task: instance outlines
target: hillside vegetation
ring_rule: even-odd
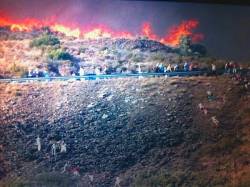
[[[188,187],[192,186],[197,187],[211,186],[246,187],[250,186],[250,125],[250,78],[249,73],[246,69],[240,74],[227,74],[216,76],[131,78],[110,79],[55,81],[44,82],[0,83],[0,186],[22,186],[41,187],[70,186],[87,187],[91,186],[104,187],[116,186],[125,187],[174,187],[179,186]],[[143,72],[151,72],[158,63],[182,65],[186,61],[198,64],[200,68],[209,69],[212,63],[217,65],[217,68],[223,68],[225,61],[207,57],[205,47],[199,44],[191,44],[189,39],[184,37],[178,47],[173,48],[145,38],[129,39],[118,39],[104,38],[96,40],[85,40],[66,37],[48,30],[34,31],[30,33],[21,33],[10,32],[5,29],[0,29],[0,78],[17,77],[27,76],[29,69],[46,70],[50,76],[69,76],[83,67],[86,74],[92,73],[95,67],[107,67],[111,73],[136,72],[139,63]]]
[[[173,48],[160,43],[142,38],[132,39],[117,39],[105,38],[94,40],[88,40],[69,38],[47,31],[34,31],[30,33],[14,33],[4,30],[0,31],[1,36],[0,39],[0,77],[6,78],[9,77],[22,77],[27,76],[29,69],[38,69],[48,71],[51,76],[64,76],[69,75],[73,72],[78,73],[80,65],[84,68],[86,73],[92,73],[95,67],[107,67],[108,70],[114,72],[119,73],[123,71],[135,72],[139,62],[143,72],[151,71],[157,64],[161,63],[166,66],[169,64],[179,64],[181,67],[185,61],[199,64],[201,68],[208,68],[212,62],[220,64],[221,62],[206,56],[206,51],[205,47],[199,44],[191,44],[188,40],[184,38],[180,41],[181,45],[177,48]],[[50,66],[57,67],[51,69]],[[18,68],[13,68],[14,66]]]

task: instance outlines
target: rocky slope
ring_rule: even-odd
[[[61,186],[71,184],[71,186],[112,186],[120,181],[120,186],[222,186],[229,185],[243,186],[249,184],[249,157],[250,153],[249,146],[249,92],[236,81],[232,81],[231,77],[214,77],[170,78],[160,77],[162,78],[121,79],[40,83],[0,84],[0,136],[0,173],[2,184],[24,184],[32,186]],[[63,140],[67,146],[67,153],[60,153],[59,142]],[[42,147],[41,152],[37,151],[36,140],[38,135],[41,139]],[[56,156],[52,155],[51,148],[53,144],[57,144]],[[213,99],[208,101],[206,91],[210,90],[213,94]],[[207,110],[207,114],[198,108],[199,103],[203,104]],[[219,123],[215,124],[212,117],[216,118]]]

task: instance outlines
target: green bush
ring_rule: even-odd
[[[54,61],[49,61],[47,64],[47,68],[50,73],[52,73],[50,72],[57,74],[55,75],[59,75],[59,63]]]
[[[192,48],[191,50],[192,41],[190,37],[188,36],[183,36],[180,38],[179,45],[179,51],[181,55],[187,56],[192,54]]]
[[[72,58],[72,56],[67,52],[61,49],[51,49],[53,50],[49,51],[48,56],[50,59],[55,60],[71,60]]]
[[[60,40],[56,37],[52,35],[48,34],[44,34],[46,35],[43,35],[39,37],[32,40],[30,44],[30,47],[36,47],[49,46],[53,46],[59,44],[60,44]]]
[[[207,54],[207,50],[206,47],[200,44],[194,44],[193,45],[192,40],[190,36],[183,36],[180,38],[179,45],[179,49],[178,49],[180,54],[184,56],[190,56],[195,55],[200,56],[204,56]]]

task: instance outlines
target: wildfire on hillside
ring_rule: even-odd
[[[9,27],[11,31],[16,32],[29,32],[35,29],[40,29],[44,27],[48,27],[54,32],[62,33],[67,36],[79,38],[81,37],[85,39],[110,38],[135,38],[135,35],[130,32],[126,31],[116,31],[104,25],[90,28],[86,29],[78,27],[69,26],[66,24],[57,23],[56,21],[46,20],[40,20],[32,18],[28,18],[23,20],[14,20],[9,18],[5,16],[0,16],[0,27]],[[163,38],[154,33],[152,25],[150,22],[145,22],[142,26],[140,35],[146,36],[148,39],[158,41],[167,45],[174,46],[178,46],[181,36],[190,36],[193,42],[198,42],[204,39],[203,34],[199,33],[192,33],[198,27],[199,23],[197,20],[187,20],[182,22],[178,25],[174,26],[168,29],[166,34]]]
[[[195,42],[195,43],[200,41],[203,40],[204,36],[203,34],[199,33],[193,33],[192,31],[198,27],[199,23],[197,20],[190,20],[186,21],[182,21],[182,22],[180,25],[171,27],[164,38],[163,37],[160,41],[165,44],[170,44],[174,46],[178,45],[181,37],[184,36],[190,36],[193,42]]]

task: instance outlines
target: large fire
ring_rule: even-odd
[[[193,42],[198,42],[204,39],[204,35],[200,33],[199,34],[191,32],[196,28],[198,27],[199,23],[197,20],[189,20],[187,21],[183,21],[180,25],[176,26],[174,26],[169,30],[164,38],[160,40],[163,43],[170,44],[174,46],[178,45],[181,37],[184,36],[190,36]]]
[[[160,38],[155,34],[154,34],[151,23],[147,22],[143,24],[142,29],[142,34],[148,38],[152,40],[157,40]]]
[[[77,38],[81,37],[85,39],[110,38],[135,38],[135,35],[130,32],[126,31],[115,31],[110,28],[106,26],[99,26],[86,29],[83,27],[75,27],[49,20],[43,21],[36,19],[30,19],[30,18],[23,20],[15,20],[8,18],[5,16],[0,16],[0,27],[9,27],[11,31],[18,32],[29,32],[35,29],[40,29],[44,27],[50,27],[51,31],[62,33],[68,36]],[[193,30],[197,28],[200,23],[196,20],[186,20],[188,21],[183,21],[180,25],[174,26],[169,29],[164,37],[161,37],[154,33],[151,23],[147,22],[143,24],[140,35],[146,36],[149,39],[158,41],[167,45],[174,46],[178,46],[181,36],[190,36],[193,42],[199,42],[204,38],[202,34],[198,33],[199,34],[193,33]]]

